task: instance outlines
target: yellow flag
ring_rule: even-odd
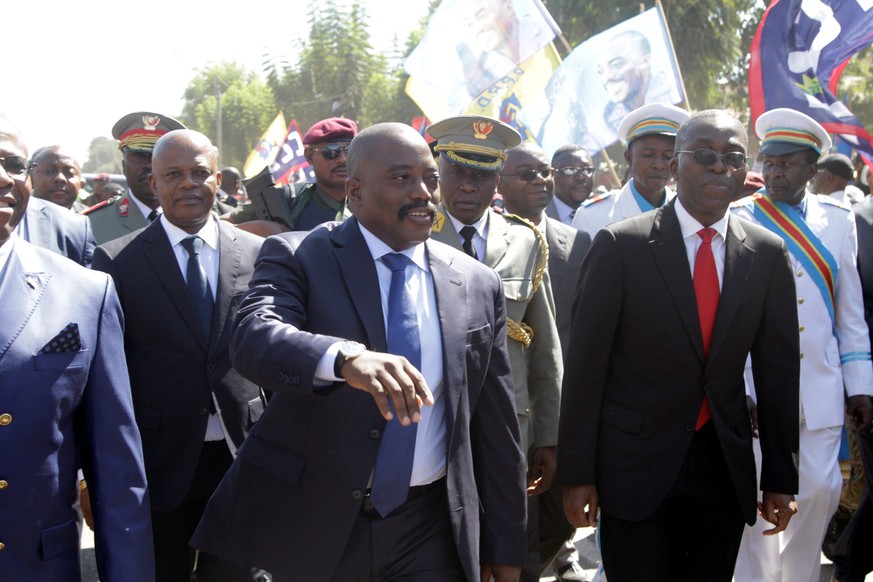
[[[259,140],[257,144],[247,158],[244,168],[244,174],[246,178],[252,177],[259,173],[262,169],[273,162],[286,137],[287,129],[284,116],[281,111]]]

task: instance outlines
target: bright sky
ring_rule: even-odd
[[[264,53],[291,57],[295,40],[308,38],[307,8],[314,0],[285,0],[277,3],[260,0],[213,0],[209,2],[185,0],[148,0],[141,2],[98,0],[45,0],[26,5],[19,3],[20,17],[4,20],[4,39],[9,85],[0,100],[0,109],[22,132],[31,152],[42,145],[65,144],[84,163],[91,139],[98,136],[111,137],[111,127],[120,117],[131,112],[145,110],[176,116],[181,112],[183,91],[199,69],[220,61],[236,61],[250,70],[260,71]],[[427,13],[428,0],[366,0],[365,4],[371,27],[371,43],[376,50],[391,51],[395,34],[402,48],[409,33]]]

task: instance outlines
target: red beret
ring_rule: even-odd
[[[306,133],[303,138],[303,145],[309,145],[326,142],[353,139],[357,133],[357,125],[353,120],[345,118],[328,118],[315,123]]]

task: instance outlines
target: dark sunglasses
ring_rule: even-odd
[[[580,173],[587,177],[591,177],[594,173],[594,168],[589,166],[587,167],[568,166],[566,167],[559,168],[555,171],[567,176],[575,176]]]
[[[4,157],[0,157],[0,164],[9,176],[20,177],[24,176],[28,172],[31,163],[28,159],[21,156],[13,155],[9,155]]]
[[[348,154],[349,146],[347,145],[328,145],[317,148],[313,148],[313,150],[321,153],[325,160],[331,161],[337,159],[341,153]]]
[[[547,167],[536,170],[527,170],[514,174],[501,174],[501,176],[510,176],[517,177],[526,182],[531,182],[537,179],[538,176],[545,180],[549,178],[553,175],[554,169]]]
[[[712,150],[707,148],[701,148],[691,151],[677,151],[676,154],[692,154],[694,162],[700,165],[707,166],[712,166],[721,160],[728,167],[735,170],[745,167],[748,159],[742,152],[735,151],[722,154],[718,154]]]

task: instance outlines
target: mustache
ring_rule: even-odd
[[[400,207],[398,211],[398,218],[401,219],[405,218],[410,212],[422,209],[427,209],[434,217],[438,208],[433,203],[426,201],[417,201],[408,203]]]

